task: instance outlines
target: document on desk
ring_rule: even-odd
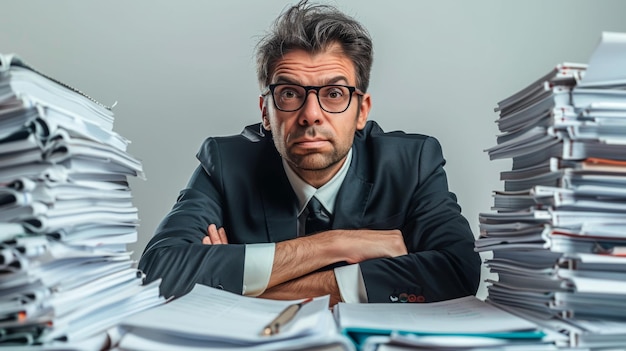
[[[277,349],[301,350],[306,345],[314,344],[318,347],[323,344],[337,343],[339,350],[352,350],[349,340],[340,337],[328,308],[329,296],[319,297],[303,305],[291,322],[285,326],[275,335],[262,335],[263,328],[286,307],[298,301],[279,301],[241,296],[236,294],[197,284],[190,293],[159,307],[142,312],[129,318],[121,324],[123,332],[127,330],[120,343],[120,349],[146,350],[165,349],[189,350],[218,348],[223,349],[245,349],[266,348]]]
[[[390,334],[394,332],[401,332],[419,335],[445,335],[513,338],[542,338],[544,334],[540,331],[537,325],[500,309],[473,296],[470,296],[451,300],[431,303],[397,304],[388,303],[374,304],[355,304],[339,303],[335,308],[335,316],[338,321],[340,329],[345,333],[360,333],[376,335]]]

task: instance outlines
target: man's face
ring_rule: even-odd
[[[304,105],[298,111],[286,112],[276,109],[271,93],[261,98],[260,106],[263,114],[263,127],[272,132],[275,146],[280,154],[298,175],[313,186],[320,186],[330,179],[341,167],[352,145],[355,131],[364,128],[371,105],[369,94],[365,94],[360,104],[357,94],[352,94],[348,109],[341,113],[328,113],[321,108],[314,90],[309,90]],[[313,55],[302,50],[288,52],[277,64],[271,77],[271,83],[287,83],[305,86],[320,86],[334,84],[353,86],[356,84],[355,68],[351,60],[343,54],[338,44],[321,53]]]

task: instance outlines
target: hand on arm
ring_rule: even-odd
[[[336,281],[335,275],[333,270],[313,273],[286,282],[268,289],[258,297],[272,299],[283,300],[330,295],[329,305],[333,306],[341,301],[340,291]]]
[[[202,243],[206,245],[228,244],[228,242],[224,228],[217,228],[215,224],[210,224],[207,229],[207,235],[203,238]]]

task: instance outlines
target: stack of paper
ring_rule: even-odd
[[[468,296],[451,300],[424,304],[353,304],[339,303],[334,311],[340,330],[352,339],[363,350],[400,349],[449,350],[556,350],[555,342],[564,340],[563,336],[555,333],[548,335],[536,324],[502,310],[473,296]]]
[[[0,346],[37,345],[48,347],[57,344],[62,348],[95,340],[94,349],[101,349],[102,333],[128,315],[162,302],[156,284],[142,287],[142,274],[134,267],[125,245],[137,240],[138,210],[133,206],[127,176],[143,176],[140,162],[126,152],[128,141],[113,131],[113,114],[109,109],[76,90],[36,71],[14,56],[0,55]]]
[[[338,332],[333,316],[328,308],[329,296],[319,297],[303,305],[290,322],[273,335],[265,335],[263,331],[266,325],[288,306],[299,301],[281,301],[247,297],[202,285],[196,285],[191,292],[164,305],[138,313],[125,320],[120,327],[121,340],[117,345],[117,349],[125,351],[186,350],[274,350],[355,351],[354,345]]]
[[[500,102],[497,109],[501,113],[497,123],[502,134],[497,138],[497,146],[486,150],[492,159],[512,158],[512,169],[501,174],[505,189],[494,193],[494,213],[481,213],[480,218],[481,234],[476,243],[476,251],[493,251],[493,258],[487,261],[488,267],[500,277],[488,286],[488,300],[569,334],[572,346],[595,347],[623,346],[626,342],[626,205],[626,34],[605,33],[588,65],[567,63],[558,65],[550,72],[521,91]]]

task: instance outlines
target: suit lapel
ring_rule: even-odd
[[[258,182],[257,186],[261,194],[263,210],[265,213],[266,226],[268,237],[268,242],[278,242],[291,239],[297,237],[297,210],[298,206],[296,196],[288,180],[283,168],[280,156],[273,146],[270,138],[268,149],[264,154],[264,159],[260,164]]]
[[[363,220],[368,201],[373,184],[365,180],[367,165],[366,161],[362,154],[364,150],[358,148],[356,143],[353,152],[353,156],[352,163],[337,196],[334,212],[334,216],[332,228],[337,229],[354,229],[363,227]]]

